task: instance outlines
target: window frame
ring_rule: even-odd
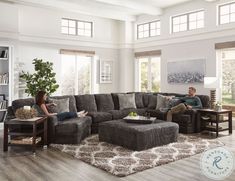
[[[151,65],[154,58],[158,58],[160,60],[156,60],[159,61],[160,68],[159,72],[160,78],[160,91],[162,86],[161,82],[162,78],[161,74],[162,70],[161,69],[162,63],[162,59],[160,55],[158,56],[147,56],[139,57],[135,59],[135,89],[137,92],[141,91],[141,70],[140,66],[141,66],[142,59],[146,59],[147,65],[147,92],[152,92],[153,85],[151,79],[152,81],[152,69]]]
[[[153,37],[160,36],[161,34],[161,21],[159,20],[155,20],[153,21],[147,22],[145,23],[137,24],[137,39],[141,39]],[[149,36],[145,37],[140,38],[139,35],[139,26],[143,26],[141,25],[145,26],[143,25],[148,25],[148,35]],[[150,27],[151,23],[156,23],[159,22],[160,26],[160,28],[156,28],[155,30],[159,29],[160,30],[160,34],[158,36],[158,34],[151,36],[151,25]]]
[[[62,33],[62,30],[61,33],[61,34],[65,35],[69,35],[76,36],[77,34],[76,23],[77,23],[75,19],[63,18],[62,17],[61,21],[62,22],[62,20],[67,20],[68,22],[68,26],[62,26],[62,24],[61,25],[61,31],[62,29],[63,27],[67,27],[68,29],[68,33]],[[75,21],[75,28],[74,26],[75,30],[75,34],[69,34],[69,27],[70,29],[69,25],[69,21]]]
[[[231,22],[231,14],[234,14],[232,13],[231,12],[231,5],[233,5],[234,4],[235,6],[235,1],[230,1],[232,2],[229,2],[217,5],[217,11],[218,21],[218,25],[223,25],[233,23],[235,23],[235,21],[233,22]],[[221,24],[221,7],[225,7],[223,6],[229,6],[229,11],[228,16],[229,14],[229,21],[230,22],[226,23]]]
[[[89,89],[89,94],[94,94],[95,92],[95,80],[97,79],[95,70],[97,65],[96,66],[95,56],[87,55],[89,56],[83,56],[85,57],[89,57],[90,59],[88,60],[90,64],[89,70],[90,68],[89,84],[90,84]],[[61,65],[63,60],[62,60],[64,55],[71,56],[73,56],[75,61],[75,79],[74,86],[75,94],[79,94],[78,91],[78,73],[77,69],[78,71],[79,61],[79,57],[82,57],[82,55],[66,54],[62,54],[61,57]],[[62,81],[60,84],[60,91],[62,94]],[[60,79],[62,80],[61,76]],[[87,61],[86,59],[85,61]],[[61,75],[62,77],[62,74]]]
[[[170,17],[171,23],[170,22],[171,26],[171,34],[176,33],[190,31],[200,29],[205,28],[205,9],[201,9],[193,11],[192,11],[181,14],[175,15]],[[198,12],[203,12],[204,14],[203,23],[203,27],[200,28],[190,29],[190,25],[188,24],[190,24],[189,17],[190,15],[196,13],[200,13]],[[185,16],[186,14],[186,25],[187,29],[183,31],[174,32],[174,28],[173,19],[178,17]],[[196,21],[197,23],[197,20]]]
[[[62,20],[68,20],[68,22],[71,21],[75,21],[75,34],[69,34],[69,25],[68,28],[68,33],[62,33],[62,30],[61,33],[61,34],[66,35],[78,36],[87,37],[93,38],[93,22],[91,21],[78,20],[74,19],[66,18],[61,18],[61,23],[63,21]],[[91,27],[91,36],[79,35],[78,34],[78,22],[86,23],[90,23]],[[62,23],[61,25],[61,30],[62,28],[62,27],[66,27],[64,26],[62,26]],[[83,30],[85,30],[84,28]]]

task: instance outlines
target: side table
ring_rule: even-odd
[[[200,122],[204,121],[210,123],[210,126],[207,126],[203,129],[209,131],[216,132],[216,137],[218,137],[219,132],[224,131],[229,131],[229,134],[232,134],[232,111],[230,110],[222,109],[221,111],[217,111],[212,109],[199,109],[197,113],[197,121]],[[215,116],[215,120],[211,119],[212,118],[204,119],[202,121],[202,116],[204,116],[205,115],[209,116],[213,115]],[[228,122],[228,127],[225,128],[219,127],[220,122],[221,123],[225,123],[223,122]],[[228,115],[228,119],[222,120],[220,120],[219,116],[226,114]],[[212,125],[215,124],[215,126]]]
[[[47,141],[47,117],[34,117],[36,118],[22,120],[17,118],[9,120],[4,122],[4,140],[3,151],[8,151],[8,146],[32,146],[32,150],[35,154],[36,148],[36,146],[40,143],[41,143],[46,146],[48,144]],[[31,129],[23,130],[22,131],[11,129],[12,126],[17,126],[15,125],[22,126],[28,125]],[[11,137],[10,141],[9,142],[8,137]],[[40,136],[42,137],[37,137]]]

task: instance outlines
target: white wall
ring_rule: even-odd
[[[0,3],[0,45],[5,44],[14,45],[15,55],[14,60],[14,64],[20,62],[25,64],[24,69],[26,71],[32,72],[33,70],[32,60],[35,58],[41,58],[50,61],[54,63],[54,69],[57,73],[56,77],[58,82],[60,83],[60,77],[59,73],[61,69],[60,62],[60,57],[59,50],[63,48],[66,49],[74,49],[95,51],[97,57],[101,60],[108,60],[113,61],[113,84],[98,84],[98,89],[100,93],[116,92],[119,91],[119,81],[118,77],[119,69],[118,57],[119,35],[119,21],[108,19],[95,17],[49,9],[45,9],[12,4]],[[61,18],[67,18],[90,21],[94,23],[93,37],[71,36],[61,34],[60,31]],[[15,86],[13,100],[18,98],[18,76],[15,72],[14,84]],[[59,90],[54,94],[60,94],[60,90]],[[98,80],[95,82],[99,83]]]
[[[206,58],[206,76],[216,76],[216,52],[214,47],[215,43],[222,42],[231,41],[235,41],[235,23],[225,25],[217,26],[216,23],[216,9],[218,4],[223,3],[229,1],[216,1],[212,3],[206,2],[202,0],[197,0],[182,5],[169,8],[165,10],[163,15],[159,17],[141,16],[138,19],[136,23],[137,24],[154,20],[161,19],[161,35],[156,37],[148,38],[139,40],[135,39],[135,43],[134,48],[136,52],[143,51],[151,50],[155,50],[162,49],[161,62],[161,92],[176,92],[181,93],[184,91],[186,92],[188,86],[195,86],[198,90],[198,94],[208,94],[210,90],[204,89],[203,84],[196,84],[192,85],[182,84],[168,84],[167,79],[167,61],[173,61],[188,60],[202,58]],[[170,34],[170,17],[179,14],[200,9],[205,9],[205,28],[184,32]]]
[[[14,46],[15,55],[14,62],[26,62],[26,70],[32,71],[32,67],[31,63],[33,58],[41,58],[53,61],[57,72],[60,68],[60,60],[59,49],[63,48],[95,51],[101,60],[110,60],[114,61],[113,84],[98,84],[98,88],[101,93],[132,91],[134,90],[134,60],[133,53],[137,51],[142,51],[160,49],[162,50],[161,63],[161,88],[163,92],[181,92],[187,89],[188,85],[169,85],[167,82],[167,61],[173,61],[200,58],[206,58],[206,76],[216,76],[216,54],[214,48],[215,43],[235,40],[235,23],[221,26],[216,26],[216,6],[220,3],[228,2],[228,0],[222,0],[209,3],[203,0],[199,0],[165,9],[163,15],[159,17],[142,15],[138,17],[135,27],[132,22],[125,22],[73,13],[66,12],[57,10],[47,9],[10,4],[0,3],[0,44],[9,44]],[[171,16],[195,10],[205,8],[205,28],[186,32],[170,34],[169,20]],[[86,20],[94,22],[94,38],[76,36],[61,35],[60,31],[60,21],[62,17],[82,20]],[[136,24],[151,21],[157,19],[161,19],[161,36],[137,40],[136,37]],[[198,93],[207,94],[209,91],[203,88],[203,85],[195,85],[198,89]],[[14,98],[17,98],[17,90],[14,90]],[[16,77],[14,82],[17,84]],[[59,75],[57,76],[59,82]]]

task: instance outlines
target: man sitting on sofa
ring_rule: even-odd
[[[202,104],[200,98],[196,96],[196,89],[193,87],[189,87],[188,94],[188,95],[182,98],[179,99],[184,103],[181,103],[169,109],[169,111],[167,113],[167,121],[172,121],[172,114],[177,113],[183,113],[185,110],[190,109],[200,109],[202,108]]]

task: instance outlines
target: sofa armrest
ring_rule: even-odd
[[[200,125],[197,120],[197,110],[195,109],[189,109],[191,110],[187,110],[183,113],[173,114],[173,120],[174,122],[178,122],[183,120],[187,121],[185,120],[189,120],[187,122],[188,126],[187,124],[188,127],[189,125],[190,124],[192,128],[194,133],[199,132],[200,130]]]
[[[49,144],[52,143],[55,138],[55,128],[57,124],[58,126],[58,121],[57,116],[53,115],[55,116],[48,116],[47,120],[48,122],[48,131],[47,129],[48,142]]]

